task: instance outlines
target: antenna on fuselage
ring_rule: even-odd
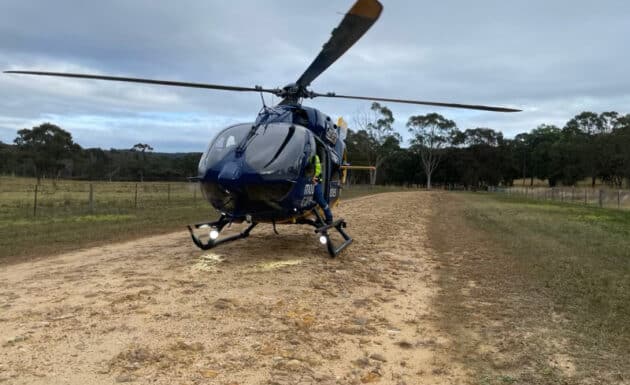
[[[262,99],[263,108],[265,109],[267,108],[264,98],[262,90],[260,93],[261,101]]]

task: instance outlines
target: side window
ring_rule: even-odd
[[[321,166],[321,173],[325,181],[326,181],[326,177],[327,173],[326,169],[327,163],[327,155],[326,151],[324,147],[321,143],[317,143],[317,153],[320,160]]]
[[[316,146],[316,142],[312,135],[308,134],[309,138],[305,147],[304,153],[306,161],[305,170],[304,175],[309,178],[313,178],[315,171],[315,166],[313,160],[315,153]]]

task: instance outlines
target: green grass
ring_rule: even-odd
[[[452,334],[460,359],[478,375],[479,383],[498,384],[514,378],[519,383],[549,384],[564,383],[617,383],[630,374],[630,212],[527,199],[500,194],[451,193],[441,199],[431,230],[432,245],[441,253],[440,284],[443,290],[436,303],[443,313],[444,328]],[[555,353],[569,357],[574,364],[576,373],[571,375],[549,363]]]
[[[630,212],[533,201],[496,195],[474,195],[466,198],[471,202],[466,212],[467,219],[490,234],[515,257],[520,265],[530,272],[531,278],[536,280],[551,295],[559,309],[571,315],[585,334],[600,340],[604,337],[610,343],[630,345]]]
[[[582,380],[610,381],[630,371],[630,212],[550,202],[543,202],[496,194],[456,194],[464,200],[462,211],[466,225],[482,233],[478,237],[490,251],[484,253],[488,258],[470,264],[467,272],[476,271],[476,279],[493,289],[484,291],[488,295],[480,300],[494,304],[480,313],[491,319],[495,316],[524,338],[529,335],[537,336],[538,342],[526,347],[520,347],[516,341],[503,346],[528,365],[535,368],[535,373],[527,372],[522,379],[529,378],[536,383],[578,383]],[[579,373],[569,382],[560,370],[549,366],[547,356],[559,352],[572,355]],[[498,340],[509,341],[514,335],[496,332]],[[552,347],[548,341],[568,341]]]
[[[185,229],[186,224],[213,219],[217,214],[202,196],[196,183],[174,182],[94,182],[62,180],[58,181],[44,180],[37,188],[37,211],[33,212],[36,180],[29,178],[0,177],[0,263],[20,261],[45,256],[89,246],[107,244],[149,235]],[[342,198],[347,199],[364,195],[397,190],[386,187],[353,186],[342,191]],[[92,205],[90,205],[90,184],[92,188]]]
[[[91,182],[62,180],[58,181],[44,180],[37,188],[37,209],[34,211],[35,189],[36,180],[29,178],[0,177],[0,263],[26,260],[93,245],[100,245],[185,228],[185,224],[204,220],[217,214],[203,199],[195,183],[179,183]],[[90,185],[92,190],[92,204],[90,204]]]

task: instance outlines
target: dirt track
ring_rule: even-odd
[[[270,384],[350,383],[421,384],[461,383],[465,373],[448,359],[449,341],[435,326],[436,315],[430,304],[435,293],[434,254],[429,248],[425,229],[435,195],[414,192],[381,194],[344,202],[335,212],[349,221],[348,231],[356,242],[338,258],[331,261],[310,228],[294,226],[279,226],[280,235],[274,235],[270,226],[258,226],[249,238],[203,253],[194,247],[185,231],[82,251],[6,267],[0,272],[0,382],[22,384],[107,384],[115,382],[157,383]]]

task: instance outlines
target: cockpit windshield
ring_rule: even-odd
[[[310,132],[303,127],[289,123],[275,122],[256,126],[249,124],[242,124],[230,127],[221,132],[209,146],[200,163],[200,172],[212,167],[223,160],[230,152],[235,152],[239,156],[243,155],[248,168],[260,175],[267,180],[292,180],[299,177],[303,160],[310,153],[313,146]]]
[[[247,146],[245,152],[245,160],[248,165],[255,170],[265,179],[294,179],[298,177],[300,173],[300,167],[311,146],[306,146],[309,141],[308,131],[302,127],[287,123],[274,123],[258,127],[256,133]]]
[[[229,152],[235,149],[247,135],[252,128],[252,124],[240,124],[228,128],[222,131],[211,143],[203,157],[200,163],[200,169],[203,168],[207,169],[223,159],[227,154]]]

